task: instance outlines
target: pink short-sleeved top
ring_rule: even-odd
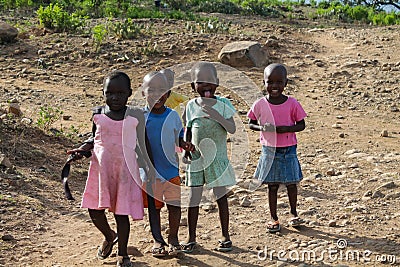
[[[307,115],[299,102],[295,98],[289,97],[283,104],[276,105],[269,103],[267,99],[264,97],[256,101],[251,108],[247,115],[252,120],[257,120],[261,126],[269,123],[278,126],[290,126],[295,125],[295,123],[304,119]],[[262,145],[274,147],[287,147],[298,144],[297,143],[296,133],[288,133],[264,132],[260,131],[260,142]]]

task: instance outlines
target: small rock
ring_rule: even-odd
[[[337,224],[336,220],[331,220],[328,222],[328,226],[331,227],[335,227]]]
[[[381,198],[385,197],[385,193],[384,195],[381,191],[378,190],[374,192],[373,193],[371,197],[374,198]]]
[[[201,208],[205,211],[211,211],[215,209],[216,207],[216,205],[212,203],[207,203],[203,205],[202,206]]]
[[[5,241],[11,241],[15,239],[12,235],[6,234],[2,236],[2,240]]]
[[[11,168],[12,166],[11,162],[9,160],[5,155],[1,154],[0,155],[0,166],[3,166],[7,168]]]
[[[19,103],[9,103],[8,113],[11,113],[17,116],[21,116],[22,114],[22,112],[18,104]]]
[[[334,169],[330,169],[325,173],[329,176],[335,176],[336,174],[335,170]]]
[[[33,121],[29,118],[23,118],[21,119],[21,123],[22,123],[26,125],[30,125],[32,122]]]
[[[397,187],[397,185],[392,181],[387,183],[386,183],[378,187],[377,190],[384,189],[393,189]]]
[[[249,207],[251,206],[251,202],[248,196],[244,196],[246,197],[243,197],[240,203],[241,206],[244,207]]]
[[[181,218],[180,222],[180,226],[187,226],[188,225],[187,218]]]
[[[383,130],[380,135],[382,137],[388,137],[389,135],[387,130]]]

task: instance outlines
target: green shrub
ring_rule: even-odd
[[[133,39],[137,38],[145,27],[143,24],[136,23],[129,18],[127,19],[126,19],[122,22],[117,22],[113,25],[111,29],[114,34],[118,37],[122,39]]]
[[[49,131],[52,125],[57,121],[58,121],[63,113],[63,111],[58,108],[56,108],[49,106],[43,106],[45,107],[40,107],[39,114],[39,116],[37,120],[37,126],[43,130],[45,131]]]
[[[69,14],[61,7],[57,4],[51,4],[46,7],[40,6],[36,13],[38,17],[40,25],[41,25],[47,28],[52,29],[56,31],[75,31],[79,27],[84,25],[84,19],[79,17],[75,14]]]
[[[101,25],[97,25],[92,28],[92,34],[93,44],[96,52],[98,52],[100,50],[101,46],[103,43],[108,34],[108,32],[107,25],[99,24]]]

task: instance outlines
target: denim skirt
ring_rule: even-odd
[[[286,147],[272,147],[262,146],[262,152],[254,176],[256,178],[260,181],[265,184],[293,184],[297,183],[302,180],[303,177],[301,169],[300,164],[297,157],[297,145]]]

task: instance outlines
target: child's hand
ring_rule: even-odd
[[[68,157],[68,162],[70,162],[82,159],[84,155],[87,158],[91,156],[91,154],[90,150],[85,150],[82,148],[76,148],[78,149],[68,150],[66,153],[70,155],[69,159]]]
[[[209,115],[209,118],[214,119],[212,120],[219,121],[224,120],[223,116],[217,111],[212,107],[207,105],[202,105],[201,110],[202,108],[202,111],[208,115]]]
[[[191,162],[192,157],[190,152],[189,151],[185,151],[182,158],[183,163],[188,164],[192,163]]]
[[[195,151],[195,147],[192,143],[184,141],[185,140],[180,140],[180,142],[179,147],[183,148],[186,151],[192,152]]]
[[[266,123],[266,124],[262,126],[262,131],[265,132],[275,132],[276,130],[276,126],[272,124],[268,123]]]

